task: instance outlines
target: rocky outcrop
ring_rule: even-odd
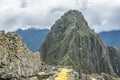
[[[28,80],[30,80],[29,76],[30,77],[36,74],[37,70],[39,70],[41,64],[40,61],[40,57],[39,55],[41,54],[34,54],[29,50],[28,49],[25,44],[22,43],[21,38],[19,35],[15,35],[11,33],[10,32],[6,33],[3,31],[1,31],[0,34],[0,78],[4,80],[5,79],[9,80],[13,79],[12,80],[16,79],[23,80],[23,79],[27,80],[27,78],[29,78]]]
[[[99,74],[97,73],[87,74],[83,74],[85,73],[79,74],[78,72],[74,71],[72,67],[70,66],[52,66],[46,65],[41,68],[41,73],[40,71],[37,75],[39,80],[120,80],[120,78],[107,74],[103,73]]]
[[[82,74],[82,77],[81,75],[82,80],[120,80],[120,78],[117,78],[112,76],[108,74],[103,73],[101,74],[94,73],[90,74]]]
[[[99,37],[94,31],[95,30],[91,30],[88,25],[86,20],[84,19],[83,14],[76,10],[71,10],[66,13],[58,20],[56,22],[52,27],[51,30],[47,36],[46,39],[40,49],[40,53],[42,54],[42,59],[45,63],[53,65],[68,65],[73,66],[73,68],[77,71],[81,73],[102,73],[102,72],[110,74],[115,74],[113,70],[112,66],[110,62],[110,59],[107,48],[103,43],[101,39]]]
[[[41,72],[38,73],[37,76],[39,80],[79,80],[79,75],[76,71],[75,72],[71,66],[56,66],[44,65],[46,66],[42,66],[41,69],[42,69]]]

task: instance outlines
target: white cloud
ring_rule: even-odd
[[[23,28],[23,29],[31,27],[42,28],[51,27],[58,18],[60,18],[61,15],[63,15],[63,13],[70,9],[76,9],[82,11],[89,24],[91,28],[94,28],[96,32],[105,31],[107,30],[120,29],[119,24],[120,26],[119,21],[118,23],[119,19],[120,21],[119,16],[120,18],[119,14],[115,14],[119,11],[120,3],[120,1],[118,0],[0,0],[0,29],[4,29],[8,31],[11,31],[19,28]],[[116,12],[114,11],[115,9],[116,11]],[[113,19],[114,17],[114,21]],[[118,21],[116,21],[117,19]],[[119,10],[116,10],[117,9]]]
[[[107,31],[120,29],[120,25],[119,22],[118,22],[120,19],[120,14],[115,14],[120,12],[117,12],[120,11],[120,1],[118,0],[88,0],[87,8],[84,12],[85,16],[86,17],[88,21],[90,26],[91,26],[91,28],[95,29],[96,32]],[[112,18],[116,18],[118,21],[115,20],[116,19],[112,20],[114,19]],[[117,11],[114,11],[116,10],[117,8]]]
[[[76,2],[75,0],[59,0],[61,1],[55,0],[46,0],[48,1],[42,0],[10,0],[12,1],[8,0],[1,0],[0,3],[0,29],[11,30],[9,31],[14,30],[18,28],[24,28],[33,26],[39,28],[49,27],[52,26],[52,25],[55,21],[56,20],[66,11],[70,9],[77,9],[78,5],[77,7]]]

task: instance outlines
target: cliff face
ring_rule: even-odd
[[[112,68],[112,65],[110,64],[110,60],[107,48],[106,47],[103,43],[99,37],[94,31],[90,29],[87,23],[82,14],[78,11],[74,10],[71,10],[66,13],[58,20],[56,22],[52,27],[51,31],[50,31],[40,49],[40,54],[41,52],[43,61],[47,63],[47,64],[58,65],[68,65],[73,66],[73,68],[79,72],[86,73],[99,73],[103,72],[111,74],[114,74],[114,72]]]
[[[110,46],[108,46],[108,49],[110,57],[111,63],[115,72],[119,77],[120,75],[120,50],[118,48]]]
[[[19,35],[15,35],[11,33],[7,32],[9,33],[4,33],[2,30],[0,33],[0,78],[5,79],[9,79],[7,80],[14,78],[18,79],[22,77],[28,77],[34,75],[37,71],[38,70],[39,70],[40,65],[39,54],[35,54],[31,53],[31,51],[27,49],[26,45],[22,43],[21,38]]]

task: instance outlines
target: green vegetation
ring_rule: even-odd
[[[53,26],[50,32],[47,36],[46,39],[42,45],[40,49],[40,53],[42,53],[42,58],[45,63],[52,65],[68,65],[73,66],[73,67],[76,71],[80,71],[82,73],[103,73],[101,72],[108,73],[114,75],[115,75],[114,70],[113,72],[112,66],[110,62],[109,55],[106,47],[103,43],[102,41],[96,33],[92,30],[89,27],[86,20],[85,20],[83,16],[79,11],[75,10],[71,10],[66,13],[57,21],[56,22]]]
[[[119,77],[120,75],[120,50],[117,48],[112,46],[108,46],[108,49],[110,57],[111,63],[115,72]]]

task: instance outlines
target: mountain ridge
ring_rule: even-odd
[[[98,33],[101,38],[106,45],[111,46],[115,46],[119,48],[120,50],[120,40],[119,33],[120,35],[120,30],[114,30],[112,31],[106,31]]]
[[[22,36],[22,40],[28,47],[32,52],[34,52],[38,51],[39,48],[45,39],[46,35],[48,34],[50,30],[46,29],[36,29],[32,28],[25,30],[19,29],[13,32],[19,34]],[[115,46],[119,48],[120,50],[120,45],[119,47],[120,41],[119,43],[120,38],[116,35],[120,34],[120,30],[115,30],[111,31],[106,31],[98,33],[98,34],[106,46]],[[26,36],[30,36],[29,34],[29,32],[33,32],[33,34],[36,34],[34,35],[31,35],[32,38],[33,36],[34,38],[29,39],[28,40]],[[45,32],[45,35],[40,35],[42,34],[44,34]],[[38,35],[40,36],[34,36],[37,35]],[[36,44],[37,44],[37,46],[35,45]],[[36,39],[38,40],[35,40]],[[35,42],[35,44],[34,43]]]
[[[49,29],[40,29],[30,28],[25,30],[19,29],[17,30],[12,33],[21,35],[22,39],[22,42],[26,44],[29,49],[33,52],[37,52],[39,49],[39,48],[43,42],[45,38],[49,31]]]

